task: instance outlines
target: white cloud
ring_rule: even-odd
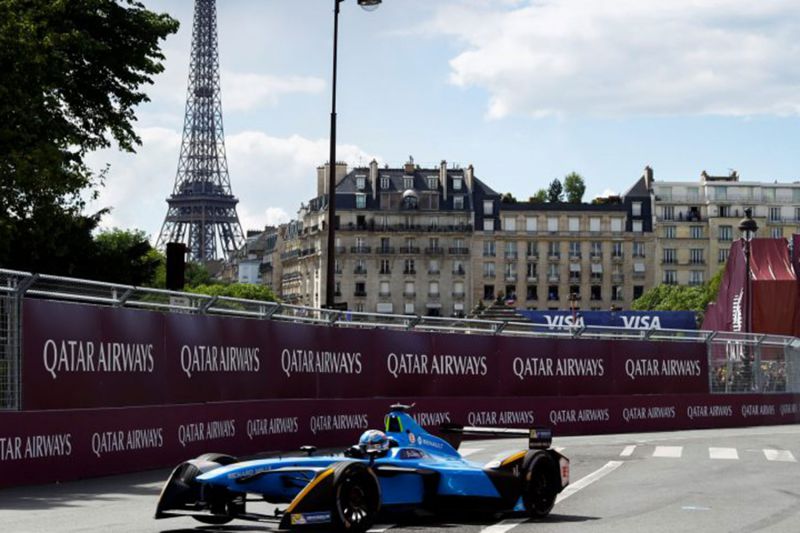
[[[236,111],[250,110],[268,105],[273,106],[277,104],[281,97],[290,94],[317,94],[325,91],[326,83],[322,78],[301,76],[279,76],[223,71],[221,75],[223,106],[225,110]]]
[[[262,228],[266,225],[285,222],[295,215],[301,203],[316,196],[316,168],[328,159],[329,141],[325,139],[308,139],[296,134],[287,138],[273,137],[258,131],[247,131],[225,137],[232,191],[239,199],[238,213],[244,230]],[[112,206],[112,213],[103,219],[103,227],[143,228],[155,241],[167,209],[166,198],[172,193],[181,139],[180,131],[154,127],[137,130],[144,144],[134,154],[127,154],[112,149],[92,154],[89,161],[92,168],[101,169],[107,164],[111,164],[105,185],[98,199],[90,204],[90,210]],[[351,164],[365,164],[375,157],[352,145],[339,145],[337,149],[337,158]]]
[[[466,48],[450,61],[452,83],[463,87],[481,87],[489,92],[488,118],[500,118],[514,114],[533,116],[572,114],[607,116],[689,114],[746,115],[762,114],[787,115],[800,113],[800,48],[795,44],[800,30],[800,3],[795,0],[776,0],[757,2],[750,0],[672,0],[666,3],[649,0],[539,0],[514,7],[514,2],[494,3],[482,1],[442,6],[431,25],[433,32],[455,37]]]

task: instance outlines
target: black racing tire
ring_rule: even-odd
[[[223,525],[230,522],[234,519],[228,516],[208,515],[193,515],[192,518],[201,523],[211,525]]]
[[[554,505],[559,490],[556,464],[550,456],[543,452],[537,452],[527,461],[523,473],[523,502],[527,511],[532,518],[544,518],[550,513]]]
[[[367,531],[374,523],[380,509],[381,498],[379,481],[370,468],[364,463],[352,462],[354,463],[342,463],[335,475],[333,487],[334,499],[331,513],[333,526],[336,530],[351,533],[362,533]]]

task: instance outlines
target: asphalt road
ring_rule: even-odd
[[[748,532],[761,531],[797,533],[800,529],[800,425],[788,426],[559,438],[552,443],[571,459],[572,481],[548,519],[536,522],[520,517],[488,517],[477,521],[416,519],[403,522],[393,521],[377,526],[373,531],[412,532],[454,531],[474,533],[534,533],[586,531],[599,532]],[[7,532],[265,532],[270,528],[246,522],[234,522],[226,526],[202,526],[187,517],[156,522],[152,517],[156,499],[168,471],[163,470],[123,476],[0,491],[0,531]],[[523,441],[498,440],[466,442],[461,448],[472,459],[483,463],[526,445]]]

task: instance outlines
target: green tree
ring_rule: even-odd
[[[94,256],[86,259],[84,276],[88,278],[132,285],[142,285],[152,283],[161,260],[160,256],[151,246],[146,234],[140,230],[123,230],[115,228],[98,233],[94,240],[95,245]]]
[[[215,284],[201,285],[188,289],[188,292],[213,296],[223,296],[250,300],[269,301],[277,301],[277,298],[269,287],[261,285],[238,283],[230,284]]]
[[[579,204],[581,203],[586,189],[585,182],[582,176],[575,172],[571,172],[570,174],[566,175],[563,181],[563,187],[567,198],[567,202],[572,203]]]
[[[94,173],[84,161],[89,152],[116,144],[123,150],[131,151],[141,142],[133,128],[135,106],[149,99],[140,87],[152,83],[152,77],[163,70],[159,42],[177,30],[178,22],[167,15],[153,13],[135,0],[85,0],[65,1],[0,0],[0,140],[0,265],[69,274],[74,270],[74,260],[92,240],[91,235],[104,211],[88,216],[82,214],[85,197],[95,194],[106,172]],[[53,261],[40,262],[36,256],[41,254],[52,255]],[[58,242],[59,236],[67,236],[67,241]]]
[[[547,198],[548,202],[553,203],[557,203],[563,201],[563,188],[561,183],[556,177],[550,184],[547,191]]]
[[[534,195],[530,197],[528,201],[532,203],[543,203],[547,202],[548,196],[548,191],[545,189],[539,189]]]
[[[635,310],[680,311],[695,311],[701,318],[709,303],[716,300],[719,288],[724,272],[724,268],[718,271],[708,282],[702,285],[694,286],[671,285],[663,284],[650,289],[632,303],[631,308]]]
[[[515,204],[517,203],[517,199],[509,192],[506,193],[501,196],[501,203],[506,204]]]

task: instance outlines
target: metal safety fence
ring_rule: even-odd
[[[519,320],[488,320],[477,318],[456,318],[385,314],[324,309],[270,302],[197,294],[0,269],[0,405],[0,409],[19,409],[21,349],[21,311],[23,298],[42,298],[116,307],[134,308],[177,313],[218,315],[346,328],[375,328],[416,331],[519,336],[535,338],[546,338],[704,343],[708,348],[709,390],[713,393],[800,392],[800,339],[788,336],[695,330],[626,328],[605,326],[552,326]]]

